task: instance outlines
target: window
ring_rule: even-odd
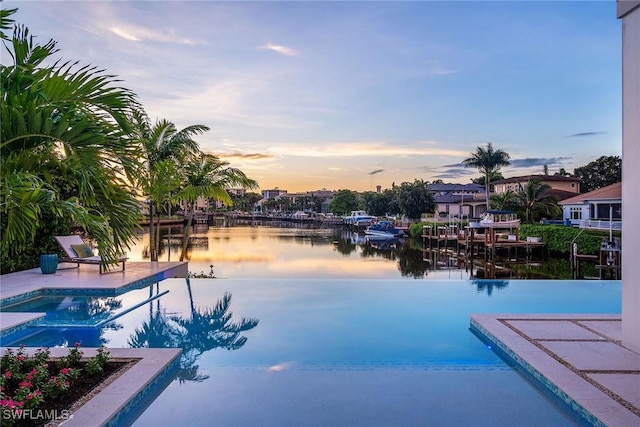
[[[570,219],[575,220],[582,220],[582,208],[580,207],[570,207]]]
[[[576,183],[574,182],[575,183],[571,183],[571,188],[575,188],[576,187]]]

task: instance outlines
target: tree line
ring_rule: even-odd
[[[95,66],[83,65],[78,62],[51,59],[58,51],[56,41],[39,43],[26,26],[15,23],[12,16],[18,9],[1,9],[0,14],[0,36],[12,63],[0,66],[1,105],[0,146],[0,274],[35,267],[40,253],[59,251],[52,236],[59,234],[69,234],[78,228],[94,240],[106,265],[113,262],[136,240],[141,216],[140,199],[149,203],[151,226],[150,260],[156,261],[158,250],[157,211],[170,203],[182,202],[190,211],[200,196],[232,204],[227,188],[258,188],[258,183],[216,156],[203,152],[195,139],[210,129],[205,125],[193,125],[180,129],[167,119],[150,120],[134,92],[121,86],[118,78]],[[189,228],[184,228],[182,259],[185,255]],[[10,37],[6,30],[14,30]]]

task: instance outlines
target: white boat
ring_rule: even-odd
[[[405,234],[403,230],[400,230],[394,227],[393,223],[390,221],[381,221],[377,223],[372,225],[371,225],[365,230],[365,234],[371,236],[371,235],[391,238],[392,237],[404,237]]]
[[[515,213],[511,211],[489,210],[482,217],[479,222],[480,227],[485,228],[517,228],[520,224],[520,220]]]
[[[355,211],[351,211],[351,215],[344,217],[344,222],[349,225],[360,227],[365,227],[371,225],[377,221],[377,217],[369,215],[365,211],[361,210],[357,210]]]

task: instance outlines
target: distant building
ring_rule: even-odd
[[[620,221],[622,216],[622,183],[617,183],[599,189],[560,201],[559,204],[563,210],[563,218],[570,220],[572,225],[581,226],[584,221],[595,220],[604,220],[609,221],[610,217],[615,221]]]
[[[457,217],[478,217],[486,210],[485,187],[477,184],[434,183],[426,185],[434,197],[436,204],[436,211],[442,215]]]
[[[273,189],[262,190],[261,194],[262,194],[263,199],[269,199],[274,198],[274,199],[282,195],[287,194],[287,190],[282,190],[277,187]]]
[[[554,175],[527,175],[498,180],[491,182],[495,194],[501,194],[509,191],[518,192],[519,188],[523,188],[530,180],[538,179],[541,183],[549,185],[551,188],[547,193],[554,195],[558,201],[566,199],[580,193],[580,189],[581,179],[573,177]]]

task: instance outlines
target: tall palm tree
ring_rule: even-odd
[[[559,214],[560,208],[558,207],[556,198],[547,192],[552,188],[537,179],[533,179],[528,181],[525,185],[518,190],[516,197],[520,206],[525,212],[525,217],[527,222],[532,222],[534,214],[538,213],[553,216]]]
[[[229,167],[229,163],[221,160],[215,156],[202,152],[186,160],[184,171],[184,184],[180,191],[175,195],[175,199],[186,203],[185,215],[188,219],[184,229],[182,252],[179,261],[183,261],[186,255],[189,232],[192,225],[193,211],[198,197],[211,198],[222,202],[230,206],[233,202],[227,191],[227,188],[240,188],[251,189],[259,187],[255,180],[249,178],[239,169]]]
[[[13,63],[0,66],[1,105],[0,111],[0,216],[3,222],[2,255],[7,256],[28,250],[33,245],[36,232],[43,227],[43,215],[65,218],[78,224],[97,241],[99,251],[106,264],[116,261],[119,254],[132,243],[138,223],[139,209],[128,184],[135,171],[137,147],[128,140],[129,129],[128,115],[138,104],[134,93],[119,86],[118,78],[92,66],[79,66],[77,62],[58,61],[48,66],[44,65],[57,50],[55,40],[39,45],[24,26],[14,25],[13,36],[5,46]],[[10,11],[3,10],[0,29],[11,28]],[[0,37],[7,39],[3,32]]]
[[[509,154],[502,150],[494,150],[492,143],[488,141],[486,149],[482,147],[478,146],[475,153],[471,153],[471,156],[463,161],[464,166],[477,168],[485,177],[485,185],[486,207],[489,210],[489,191],[492,174],[496,173],[501,167],[510,165],[509,158]]]
[[[193,155],[199,151],[199,146],[192,136],[199,135],[210,129],[205,125],[192,125],[179,130],[170,121],[163,119],[153,124],[143,110],[139,109],[133,112],[131,118],[134,125],[133,137],[142,145],[141,159],[143,166],[139,178],[140,185],[149,202],[150,236],[150,247],[151,261],[158,261],[159,244],[156,229],[155,219],[157,206],[165,201],[156,197],[158,192],[154,191],[155,186],[160,185],[165,176],[158,172],[158,163],[165,161],[171,161],[177,164],[182,164],[185,158]]]

